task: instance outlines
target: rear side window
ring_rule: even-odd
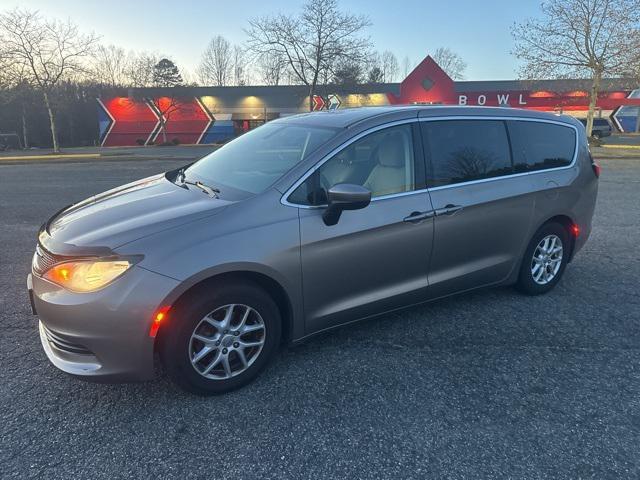
[[[508,138],[504,121],[482,120],[445,120],[421,122],[422,132],[431,167],[428,174],[428,187],[434,187],[499,176],[507,175],[513,172]]]
[[[556,124],[527,121],[507,121],[513,150],[515,172],[535,171],[544,169],[561,167],[570,165],[574,156],[576,143],[576,133],[573,128]]]

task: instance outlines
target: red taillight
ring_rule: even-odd
[[[155,338],[161,324],[167,317],[169,311],[171,307],[170,306],[166,306],[157,310],[153,318],[153,322],[150,329],[149,334],[150,337]]]

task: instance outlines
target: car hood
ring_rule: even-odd
[[[44,233],[54,245],[62,245],[66,247],[80,247],[86,249],[92,247],[113,249],[135,240],[218,213],[231,202],[211,197],[198,189],[187,189],[170,182],[163,173],[119,187],[89,198],[66,209],[52,218],[45,226]]]

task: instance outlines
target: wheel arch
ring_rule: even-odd
[[[573,228],[576,224],[572,218],[568,215],[564,214],[558,214],[549,218],[543,222],[536,228],[536,232],[545,225],[553,223],[557,223],[563,226],[568,236],[570,244],[569,249],[569,258],[568,262],[571,262],[575,248],[576,237],[574,233]]]
[[[569,251],[569,258],[568,262],[571,262],[575,249],[576,238],[572,231],[572,228],[575,223],[571,217],[565,213],[552,215],[531,227],[529,235],[521,249],[517,262],[515,262],[514,267],[505,282],[505,284],[512,284],[516,282],[519,274],[526,251],[534,235],[544,226],[551,223],[558,223],[565,229],[570,240]]]
[[[246,269],[219,272],[205,276],[199,276],[197,280],[189,282],[183,282],[180,288],[170,294],[163,304],[174,306],[194,292],[200,289],[214,288],[216,284],[223,282],[253,283],[265,291],[275,302],[280,312],[282,322],[281,343],[290,343],[294,335],[294,324],[295,310],[290,295],[281,283],[268,274],[254,270]],[[158,349],[163,337],[167,330],[161,326],[155,339],[154,352]]]

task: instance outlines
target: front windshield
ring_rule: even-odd
[[[335,135],[336,129],[277,123],[264,125],[241,136],[200,160],[186,170],[186,176],[193,175],[204,182],[221,189],[223,194],[225,186],[255,194],[262,192],[298,163],[304,159],[317,148]]]

